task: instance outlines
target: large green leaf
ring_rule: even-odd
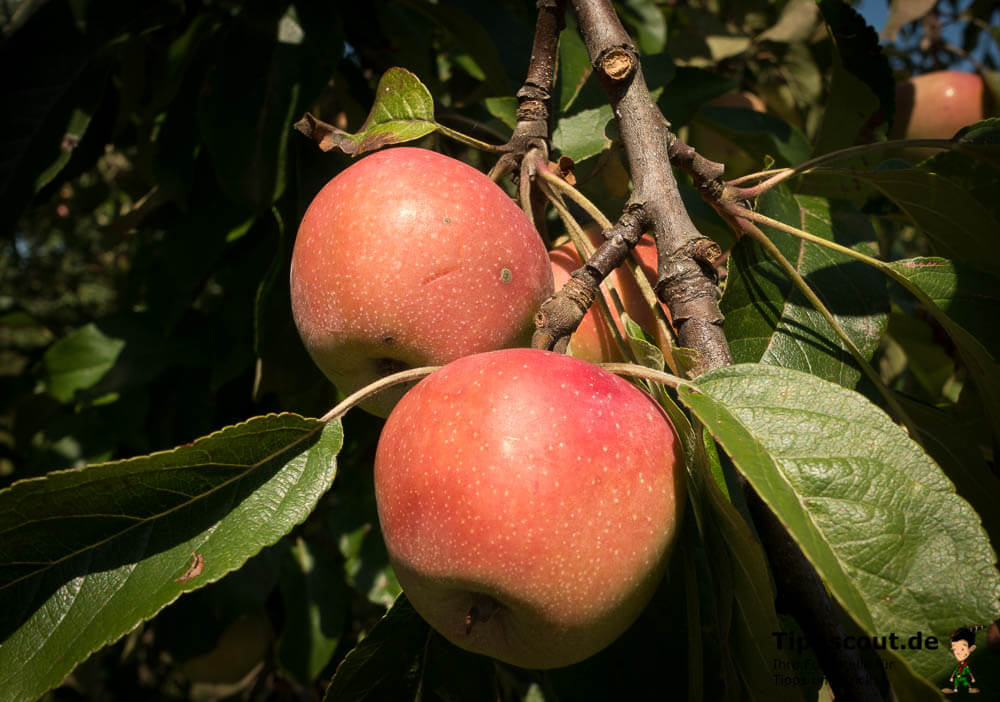
[[[698,112],[696,121],[707,125],[733,142],[744,150],[757,161],[762,163],[768,158],[772,158],[777,166],[793,166],[808,159],[812,152],[812,148],[806,136],[798,129],[776,116],[745,109],[705,105]]]
[[[559,118],[552,136],[553,146],[563,155],[580,162],[597,155],[610,147],[611,141],[604,132],[614,116],[610,106],[606,105],[601,107],[582,110],[570,116]]]
[[[990,253],[995,251],[1000,237],[1000,223],[985,205],[964,187],[937,173],[918,168],[885,167],[874,171],[856,172],[855,177],[875,187],[899,206],[932,242],[936,251],[942,255],[980,268],[994,274],[1000,274],[1000,261]],[[900,162],[888,162],[886,167]]]
[[[593,70],[586,47],[579,33],[575,27],[568,26],[561,32],[559,43],[558,86],[558,113],[563,114],[573,105],[591,74]]]
[[[941,258],[915,258],[887,264],[899,275],[897,281],[917,297],[954,342],[959,355],[979,393],[992,427],[995,438],[1000,438],[1000,366],[995,355],[995,330],[982,331],[993,318],[996,309],[989,303],[996,288],[984,290],[981,298],[977,299],[976,281],[984,280],[982,273],[970,277],[962,274],[963,268]],[[966,326],[971,326],[989,339],[989,350]],[[977,312],[987,315],[981,319],[977,316]],[[968,288],[965,281],[969,281],[973,287]]]
[[[199,127],[220,183],[231,200],[254,212],[264,212],[284,192],[288,141],[291,126],[302,86],[298,47],[279,41],[277,28],[282,4],[276,3],[258,16],[241,19],[221,42],[217,62],[208,70],[197,107]]]
[[[0,622],[0,700],[36,699],[95,651],[127,633],[188,591],[216,581],[303,521],[332,482],[342,438],[341,425],[285,414],[255,418],[173,450],[127,460],[52,473],[44,477],[22,481],[0,492]]]
[[[887,56],[882,52],[878,36],[860,13],[842,0],[822,0],[819,5],[832,41],[833,63],[831,87],[826,101],[822,127],[816,140],[817,154],[855,145],[860,130],[864,129],[872,116],[880,107],[887,121],[891,123],[895,112],[895,82]]]
[[[287,553],[281,565],[281,577],[279,583],[285,610],[286,626],[278,643],[277,655],[283,669],[294,679],[305,686],[314,683],[333,656],[344,630],[348,608],[347,590],[340,559],[321,543],[313,544],[300,536]]]
[[[823,318],[798,291],[777,264],[752,241],[745,239],[734,248],[729,269],[729,277],[721,308],[726,317],[725,330],[735,362],[759,362],[799,369],[851,388],[860,379],[860,371],[842,342]],[[869,359],[878,347],[887,322],[888,296],[882,276],[847,256],[796,238],[775,229],[764,227],[765,232],[810,285],[865,356]],[[772,191],[758,200],[758,211],[780,221],[803,229],[815,235],[844,244],[852,244],[869,232],[863,217],[846,207],[834,207],[824,199]]]
[[[970,426],[949,412],[900,397],[907,414],[914,422],[920,434],[920,441],[927,451],[937,462],[955,484],[957,492],[972,505],[979,515],[994,544],[1000,544],[1000,511],[996,508],[1000,503],[1000,479],[991,470],[983,456],[979,444],[984,432],[976,430],[980,425]]]
[[[774,593],[762,547],[734,505],[722,492],[705,470],[689,484],[699,492],[704,515],[700,525],[707,550],[711,555],[709,569],[715,588],[715,597],[727,605],[730,611],[723,637],[744,686],[745,699],[753,700],[804,700],[805,687],[777,684],[774,671],[792,670],[788,649],[776,649],[773,633],[782,630],[775,609]],[[724,558],[728,566],[728,578],[719,583],[720,563]],[[718,457],[709,455],[711,462],[718,465]],[[714,444],[708,448],[714,453]]]
[[[431,632],[429,625],[422,619],[404,595],[400,595],[392,607],[355,648],[350,651],[338,667],[324,698],[332,702],[354,702],[396,699],[415,699],[419,688],[421,663]]]
[[[775,684],[773,671],[792,669],[785,651],[775,649],[772,633],[781,629],[775,610],[774,594],[762,548],[726,492],[723,470],[714,443],[701,427],[696,431],[686,415],[657,385],[652,390],[673,422],[683,446],[687,478],[690,527],[685,527],[678,553],[672,559],[684,561],[686,579],[693,580],[696,563],[699,581],[688,583],[689,606],[696,605],[696,611],[689,613],[696,619],[688,626],[690,665],[700,670],[702,647],[707,658],[716,660],[704,680],[705,694],[695,694],[703,677],[694,670],[689,677],[689,699],[700,699],[713,694],[712,689],[720,685],[731,694],[739,686],[747,699],[774,700],[803,700],[801,687]]]
[[[1000,575],[994,565],[996,557],[973,509],[959,497],[938,466],[884,413],[859,394],[801,372],[772,366],[744,364],[712,371],[679,388],[679,397],[710,430],[757,492],[789,530],[832,593],[864,630],[879,637],[894,634],[904,640],[918,632],[944,640],[957,626],[989,621],[1000,615]],[[949,650],[943,646],[936,650],[904,649],[888,651],[922,677],[933,680],[954,663]]]
[[[107,336],[95,324],[90,323],[72,332],[52,345],[46,352],[43,360],[49,392],[62,402],[68,402],[72,400],[76,392],[93,386],[113,367],[125,345],[124,340]]]

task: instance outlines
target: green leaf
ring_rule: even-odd
[[[667,25],[663,10],[654,0],[625,0],[620,4],[622,21],[629,26],[631,32],[637,37],[640,48],[643,54],[658,54],[664,50],[667,40]]]
[[[965,264],[938,257],[918,257],[896,261],[889,264],[912,284],[925,293],[932,302],[955,323],[970,333],[996,358],[1000,355],[1000,330],[993,317],[1000,306],[1000,279]],[[905,305],[913,299],[905,300],[901,295],[896,298],[898,304]]]
[[[1000,175],[1000,118],[990,118],[961,129],[954,138],[964,143],[966,151],[943,150],[919,164],[919,169],[938,174],[963,190],[989,211],[994,220],[1000,221],[1000,198],[996,198],[997,184]]]
[[[346,624],[348,601],[347,590],[340,561],[323,544],[313,544],[300,537],[286,555],[281,566],[280,588],[284,605],[286,626],[278,643],[277,655],[283,669],[300,684],[309,685],[315,682],[331,659],[339,643]]]
[[[956,400],[947,393],[955,372],[955,362],[948,350],[935,340],[933,328],[922,319],[901,314],[897,309],[890,316],[887,334],[887,339],[905,355],[905,373],[902,378],[906,384],[900,388],[900,392],[917,395],[931,403],[944,403]]]
[[[785,43],[795,43],[807,41],[814,33],[819,20],[819,9],[814,0],[791,0],[782,10],[777,22],[766,30],[756,38],[755,42],[769,41]]]
[[[701,521],[706,548],[711,555],[710,567],[714,581],[719,560],[728,559],[731,573],[724,586],[717,586],[714,597],[727,600],[724,604],[731,610],[729,626],[722,636],[730,648],[729,656],[737,666],[747,699],[768,700],[803,700],[802,687],[775,684],[774,671],[791,669],[786,651],[775,650],[773,632],[782,630],[775,610],[774,595],[765,557],[759,543],[736,508],[720,490],[717,479],[703,471],[694,481],[700,484],[698,490],[704,517]]]
[[[867,83],[844,68],[838,57],[834,67],[826,107],[823,113],[823,121],[815,140],[814,155],[819,155],[850,147],[859,142],[859,139],[871,140],[869,135],[862,135],[862,131],[880,107],[878,98]]]
[[[706,69],[682,65],[677,67],[673,78],[657,101],[659,107],[675,129],[690,122],[701,106],[715,98],[739,88],[739,84],[731,79]]]
[[[564,114],[573,105],[587,81],[593,70],[586,47],[578,31],[573,27],[568,26],[560,33],[559,46],[559,58],[558,71],[559,107],[558,114]]]
[[[833,43],[835,70],[841,70],[867,85],[877,104],[881,105],[890,124],[895,114],[895,82],[888,59],[882,51],[878,35],[859,12],[842,0],[820,0],[819,6],[828,27]],[[846,95],[859,97],[864,94],[855,86]],[[829,111],[837,94],[832,94],[826,104]],[[852,119],[849,127],[856,129],[859,125]],[[871,98],[865,97],[865,107],[870,107]]]
[[[917,297],[954,342],[959,355],[979,393],[991,425],[994,437],[1000,439],[1000,365],[995,357],[964,325],[988,325],[995,312],[987,292],[980,304],[979,311],[989,315],[986,319],[976,320],[976,302],[969,311],[964,309],[965,301],[955,293],[959,290],[957,281],[962,268],[956,269],[953,263],[940,258],[916,258],[887,264],[900,276],[899,283]],[[966,292],[965,296],[975,296],[975,288]],[[995,342],[995,336],[989,335],[990,340]]]
[[[415,699],[420,681],[420,669],[425,648],[432,630],[415,610],[404,595],[400,595],[392,607],[360,642],[347,655],[339,666],[326,692],[324,699],[333,702],[350,702]]]
[[[938,466],[887,415],[859,394],[799,371],[749,363],[711,371],[678,389],[679,398],[706,425],[756,491],[783,522],[833,594],[863,629],[873,635],[936,635],[942,642],[957,626],[989,621],[1000,615],[1000,575],[994,565],[996,557],[973,509],[959,497]],[[938,650],[914,649],[887,651],[924,678],[933,679],[954,663],[949,650],[944,646]]]
[[[735,362],[759,362],[802,370],[851,388],[860,380],[861,371],[831,327],[793,285],[776,263],[748,238],[733,248],[728,283],[720,306],[726,318],[724,327]],[[888,294],[881,275],[849,257],[765,226],[761,228],[812,287],[867,359],[878,347],[887,322]],[[874,236],[863,217],[849,207],[833,206],[824,199],[772,191],[758,200],[758,212],[829,240],[850,244],[867,235]]]
[[[888,17],[881,33],[882,37],[890,41],[895,42],[900,29],[907,24],[923,17],[933,10],[936,4],[936,0],[892,0]]]
[[[705,105],[698,112],[696,120],[705,124],[721,134],[744,150],[757,161],[763,163],[766,158],[773,158],[776,166],[793,166],[808,159],[812,152],[812,147],[806,137],[800,130],[774,115],[746,109]]]
[[[933,243],[935,250],[945,257],[958,260],[994,274],[1000,274],[1000,261],[987,253],[995,250],[1000,234],[1000,223],[981,202],[964,188],[937,173],[915,168],[888,168],[880,170],[854,173],[855,177],[872,185],[894,202],[912,219],[914,223]]]
[[[721,670],[714,669],[704,683],[709,690],[722,677],[724,689],[732,690],[740,683],[747,699],[776,700],[802,700],[797,688],[774,685],[774,667],[787,663],[785,652],[774,650],[772,632],[780,630],[774,606],[774,595],[763,551],[741,515],[725,493],[725,478],[714,443],[701,427],[695,431],[687,416],[662,390],[662,386],[654,386],[654,393],[673,422],[683,446],[687,475],[689,514],[674,561],[683,560],[686,580],[691,580],[693,561],[698,564],[699,585],[687,582],[687,597],[701,605],[689,629],[690,647],[699,647],[689,652],[690,664],[699,667],[698,654],[701,650],[701,636],[705,637],[705,653]],[[689,683],[693,687],[701,678],[689,676]],[[701,694],[692,699],[709,698],[712,694]]]
[[[175,449],[128,460],[51,473],[44,477],[22,481],[0,492],[0,596],[5,604],[0,611],[0,688],[13,699],[35,699],[55,685],[90,654],[134,629],[187,591],[201,587],[242,566],[247,559],[278,540],[306,518],[332,482],[342,438],[341,425],[286,414],[254,418]]]
[[[433,99],[429,91],[415,75],[403,68],[389,68],[381,78],[376,89],[376,99],[366,120],[358,132],[353,134],[334,128],[324,131],[320,141],[320,148],[327,150],[338,148],[350,155],[358,155],[390,145],[414,140],[436,131],[440,126],[435,122]]]
[[[453,4],[443,5],[433,2],[405,2],[408,6],[424,15],[449,35],[452,41],[467,53],[467,58],[471,58],[482,77],[476,77],[485,82],[490,93],[497,95],[512,92],[511,83],[498,50],[498,43],[491,38],[491,31],[466,10]]]
[[[605,105],[598,108],[582,110],[575,114],[558,120],[552,136],[552,144],[562,155],[567,156],[576,162],[580,162],[601,153],[611,145],[611,140],[605,135],[605,129],[614,117],[611,106]]]
[[[258,213],[265,211],[284,193],[288,139],[301,88],[300,47],[279,42],[277,29],[281,10],[279,2],[260,16],[240,15],[232,31],[219,42],[219,59],[207,72],[197,108],[198,124],[219,180],[228,197],[245,208]]]
[[[984,526],[994,544],[1000,543],[1000,510],[995,509],[1000,502],[1000,480],[985,461],[979,446],[983,432],[961,421],[952,413],[902,397],[901,401],[909,417],[915,422],[919,432],[921,443],[954,483],[959,494],[970,503],[981,517]]]
[[[125,340],[107,336],[93,322],[74,331],[51,346],[44,355],[43,360],[49,393],[64,403],[72,401],[76,392],[92,387],[112,368],[125,346]]]
[[[627,341],[639,365],[661,371],[665,370],[665,361],[662,351],[637,323],[626,313],[622,313],[621,317],[623,324]]]
[[[516,128],[518,102],[516,98],[512,96],[486,98],[484,104],[490,114],[501,121],[512,130]]]

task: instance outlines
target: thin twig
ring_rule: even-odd
[[[343,415],[349,410],[360,403],[386,389],[393,386],[422,379],[440,368],[434,365],[433,367],[422,367],[409,369],[381,378],[351,394],[321,417],[319,421],[328,422]]]

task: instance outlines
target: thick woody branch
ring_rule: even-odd
[[[699,156],[693,149],[669,134],[666,122],[649,95],[635,47],[608,0],[573,0],[572,4],[590,58],[616,116],[629,163],[634,188],[627,207],[636,221],[650,226],[657,245],[658,260],[657,294],[670,310],[680,344],[700,352],[705,371],[733,363],[722,327],[723,319],[717,303],[717,292],[711,264],[721,251],[697,231],[683,204],[671,168],[671,156],[692,175],[703,196],[721,209],[730,196],[721,180],[723,168]],[[834,642],[842,640],[843,631],[836,616],[836,609],[816,572],[780,522],[749,486],[745,486],[762,541],[772,566],[779,597],[791,610],[814,646],[831,685],[846,699],[878,699],[878,691],[868,678],[861,683],[870,686],[866,692],[857,685],[858,671],[866,670],[855,652],[833,651]],[[586,282],[613,263],[618,250],[611,246],[593,266],[598,251],[580,272],[579,281]]]
[[[558,292],[543,303],[535,317],[536,330],[532,339],[532,347],[563,351],[568,343],[570,335],[576,330],[589,308],[596,298],[598,287],[604,279],[623,262],[630,249],[636,245],[648,225],[638,207],[625,212],[614,227],[605,233],[606,241],[596,250],[583,267],[574,272],[569,280]]]
[[[622,141],[628,158],[633,185],[629,208],[640,208],[657,244],[658,266],[657,295],[670,309],[680,345],[695,349],[701,356],[705,370],[732,363],[723,329],[712,263],[722,253],[716,245],[697,231],[682,201],[671,167],[668,150],[666,121],[652,100],[645,82],[637,50],[608,0],[573,0],[573,7],[594,68],[617,118]]]
[[[552,113],[551,108],[551,94],[555,76],[559,36],[564,26],[566,0],[537,0],[538,13],[530,63],[524,83],[516,94],[518,101],[517,120],[514,132],[505,147],[505,152],[489,174],[495,180],[499,180],[506,174],[519,171],[524,156],[532,149],[541,149],[547,158]]]

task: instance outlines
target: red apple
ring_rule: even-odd
[[[950,70],[945,70],[918,75],[898,84],[896,88],[896,113],[892,131],[893,138],[950,138],[963,127],[982,119],[984,115],[984,84],[982,78],[976,74]]]
[[[660,406],[634,385],[587,362],[561,354],[531,349],[508,349],[459,359],[424,379],[402,398],[386,422],[376,452],[374,478],[378,513],[390,559],[403,590],[417,611],[440,633],[459,647],[529,669],[566,666],[595,654],[623,633],[644,609],[662,577],[684,503],[684,466],[673,428]]]
[[[574,356],[593,363],[624,361],[596,301],[571,337],[567,352]],[[662,347],[669,342],[659,334],[654,315],[630,272],[619,267],[611,276],[627,314]],[[572,243],[568,243],[549,252],[555,286],[557,291],[583,263]],[[655,243],[649,235],[642,238],[635,248],[642,269],[650,283],[654,286],[657,276],[657,256]],[[602,290],[615,323],[624,334],[619,315],[608,290],[602,285]],[[603,242],[603,237],[588,230],[592,243],[596,246]],[[669,313],[661,303],[662,308],[669,318]]]
[[[303,217],[293,251],[290,280],[293,317],[303,341],[314,361],[342,392],[350,393],[389,373],[415,366],[441,365],[465,355],[530,343],[534,313],[554,288],[545,248],[533,225],[507,194],[487,177],[467,164],[428,150],[404,147],[380,151],[355,163],[332,179],[316,196]],[[385,391],[361,406],[384,417],[404,391]]]

